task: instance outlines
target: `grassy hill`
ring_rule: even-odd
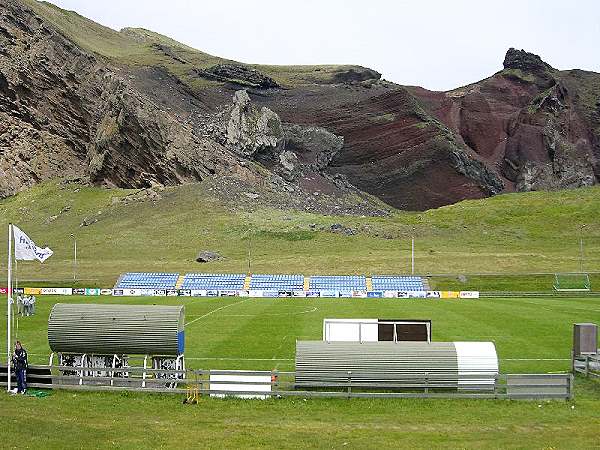
[[[410,239],[414,234],[416,243],[416,272],[420,274],[504,274],[579,271],[581,263],[579,243],[581,227],[584,223],[584,271],[597,271],[600,266],[600,224],[597,219],[600,202],[600,187],[568,191],[502,195],[483,200],[469,201],[421,213],[395,212],[388,217],[327,216],[257,207],[252,211],[240,208],[234,199],[224,203],[215,199],[211,192],[210,181],[167,189],[160,192],[161,199],[123,202],[123,198],[146,198],[143,192],[87,187],[58,181],[41,184],[15,196],[0,201],[0,228],[5,230],[9,220],[20,226],[39,244],[49,245],[56,254],[44,264],[21,263],[18,270],[20,279],[62,281],[73,280],[73,233],[78,243],[77,277],[86,285],[112,285],[120,273],[127,271],[172,271],[247,272],[249,248],[252,273],[362,274],[410,273]],[[439,287],[512,288],[551,290],[551,277],[523,277],[510,281],[467,276],[467,283],[460,283],[452,276],[439,278]],[[205,264],[194,262],[199,250],[214,250],[225,256],[222,260]],[[331,232],[331,225],[338,223],[355,231],[354,235]],[[4,244],[0,249],[0,268],[6,265],[6,248]]]
[[[197,89],[217,82],[197,78],[190,75],[191,69],[204,69],[220,63],[230,63],[235,61],[210,55],[155,32],[139,28],[127,28],[117,31],[99,24],[73,11],[67,11],[47,2],[39,2],[35,0],[21,0],[28,6],[47,20],[63,34],[86,50],[110,59],[117,63],[126,65],[162,67],[179,78],[191,87]],[[271,65],[247,65],[259,70],[274,79],[282,85],[287,86],[318,82],[330,82],[335,74],[356,67],[349,65],[317,65],[295,66]],[[167,45],[178,60],[156,48],[153,44]]]

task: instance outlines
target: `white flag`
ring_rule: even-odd
[[[29,261],[37,260],[43,262],[49,258],[54,252],[48,247],[42,249],[36,246],[36,245],[23,231],[16,226],[13,225],[13,229],[15,245],[15,259]]]

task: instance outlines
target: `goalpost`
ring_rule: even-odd
[[[588,273],[555,273],[555,280],[553,286],[554,290],[558,292],[586,292],[591,290],[591,285]]]

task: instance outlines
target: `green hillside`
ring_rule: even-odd
[[[600,208],[600,187],[565,191],[502,195],[483,200],[469,201],[421,213],[397,212],[388,217],[327,216],[257,207],[255,211],[242,210],[233,199],[226,204],[213,198],[209,182],[165,189],[158,200],[118,201],[126,196],[145,198],[143,192],[89,187],[56,181],[41,184],[17,195],[0,201],[0,227],[5,230],[9,220],[20,226],[39,244],[49,245],[56,254],[44,264],[21,263],[18,272],[20,279],[61,281],[73,280],[73,233],[78,243],[77,277],[89,285],[112,285],[120,273],[127,271],[172,271],[247,272],[249,247],[252,273],[359,274],[410,273],[410,239],[414,234],[416,245],[416,272],[420,274],[504,274],[579,271],[581,264],[579,243],[582,224],[584,235],[584,271],[597,271],[600,266],[600,224],[597,219]],[[551,277],[521,277],[501,286],[494,286],[502,280],[468,276],[464,285],[453,277],[442,277],[438,286],[513,289],[551,290]],[[194,261],[199,250],[214,250],[225,257],[221,260],[203,265]],[[338,223],[355,231],[354,235],[331,232],[331,225]],[[4,244],[0,249],[1,268],[6,266],[6,248]],[[597,290],[600,283],[592,281]]]
[[[73,11],[67,11],[47,2],[39,2],[35,0],[21,0],[50,23],[64,35],[86,50],[110,59],[116,63],[134,66],[151,66],[163,68],[179,78],[191,87],[198,89],[216,82],[192,76],[190,72],[193,69],[204,69],[220,63],[230,63],[234,61],[210,55],[155,32],[139,28],[125,28],[119,32],[90,20]],[[336,73],[357,67],[349,65],[317,65],[295,66],[269,65],[249,65],[271,77],[282,85],[289,86],[300,84],[331,81]],[[176,59],[152,45],[159,44],[168,46]]]

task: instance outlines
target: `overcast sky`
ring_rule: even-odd
[[[288,64],[358,64],[378,70],[384,78],[404,85],[420,85],[430,89],[447,90],[482,79],[501,69],[505,52],[510,47],[522,48],[537,54],[553,66],[560,69],[579,68],[600,72],[600,0],[504,0],[500,1],[438,0],[261,0],[247,1],[239,0],[203,1],[181,0],[51,0],[58,6],[75,11],[102,24],[118,30],[127,26],[147,28],[214,55],[249,63]]]

